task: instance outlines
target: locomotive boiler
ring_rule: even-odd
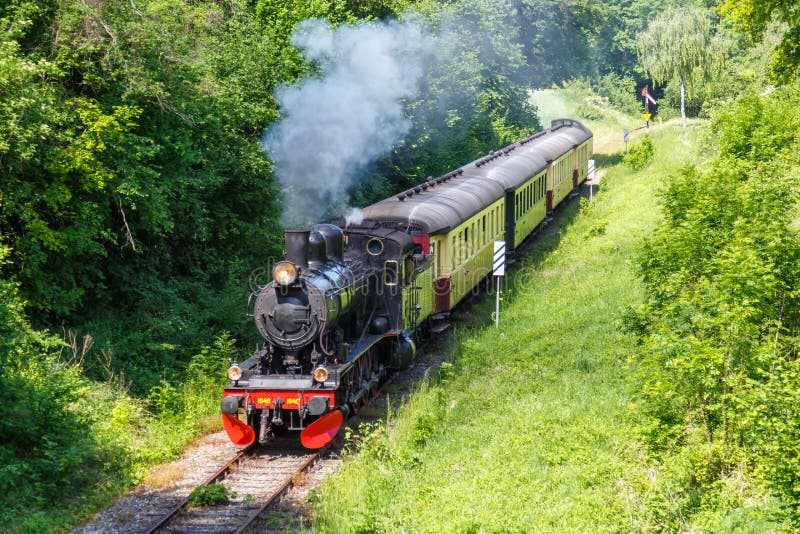
[[[363,313],[370,282],[376,273],[364,261],[350,261],[345,266],[343,233],[339,227],[329,224],[315,225],[313,231],[289,231],[285,233],[286,259],[278,263],[273,270],[273,282],[255,292],[254,318],[257,328],[268,344],[262,357],[266,372],[293,375],[310,375],[320,365],[332,358],[342,360],[344,355],[344,339]]]

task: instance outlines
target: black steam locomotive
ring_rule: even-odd
[[[263,442],[278,429],[300,431],[301,442],[308,448],[321,448],[337,434],[348,414],[367,401],[388,374],[409,364],[415,356],[417,338],[430,333],[430,318],[446,313],[491,272],[494,241],[504,241],[510,255],[558,203],[587,178],[587,162],[592,153],[592,133],[576,120],[559,119],[545,130],[449,173],[364,209],[362,222],[356,225],[317,224],[309,230],[285,232],[285,259],[274,266],[272,281],[251,294],[252,314],[265,343],[247,361],[230,366],[222,403],[223,423],[232,441],[241,447]]]

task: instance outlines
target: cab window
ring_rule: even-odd
[[[387,286],[396,286],[398,282],[399,270],[399,266],[397,260],[389,260],[385,262],[384,277],[384,284]]]

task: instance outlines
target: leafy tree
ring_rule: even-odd
[[[721,14],[733,21],[742,28],[755,40],[760,40],[776,20],[786,25],[786,29],[772,56],[771,72],[775,80],[783,83],[787,83],[796,78],[800,72],[800,6],[797,2],[769,0],[725,0],[719,8]]]
[[[700,77],[706,76],[715,64],[719,62],[721,56],[714,41],[710,18],[705,10],[693,7],[669,9],[659,14],[648,26],[647,30],[637,35],[636,46],[642,66],[647,74],[651,76],[657,84],[673,78],[678,80],[680,87],[682,125],[686,127],[685,100],[685,86],[690,86]]]
[[[77,326],[92,331],[98,341],[97,346],[117,353],[116,363],[145,388],[164,369],[179,370],[174,362],[192,354],[202,340],[222,327],[242,334],[239,303],[245,298],[247,273],[280,250],[270,166],[256,139],[277,113],[271,95],[275,82],[295,76],[300,64],[289,61],[263,36],[245,1],[203,5],[154,1],[90,5],[82,2],[36,3],[20,1],[2,6],[5,33],[0,33],[0,122],[7,126],[0,135],[0,238],[12,245],[13,270],[40,324]],[[127,328],[109,318],[128,317]]]
[[[516,25],[520,28],[520,39],[527,62],[530,75],[530,83],[535,86],[543,87],[577,77],[597,74],[593,62],[595,50],[593,46],[598,30],[598,23],[602,18],[602,7],[598,4],[574,0],[565,2],[553,0],[520,0],[517,7]]]
[[[597,25],[597,36],[593,43],[595,61],[600,75],[612,73],[622,76],[639,75],[636,42],[636,35],[646,28],[648,21],[652,20],[657,14],[677,4],[679,2],[659,0],[622,0],[613,2],[604,3],[594,8],[599,11],[593,23]]]

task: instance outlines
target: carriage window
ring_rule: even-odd
[[[387,286],[396,286],[398,282],[399,266],[397,260],[389,260],[385,262],[384,275],[384,284]]]
[[[470,251],[470,256],[475,249],[477,242],[476,236],[477,237],[475,226],[475,223],[471,223],[471,232]]]

